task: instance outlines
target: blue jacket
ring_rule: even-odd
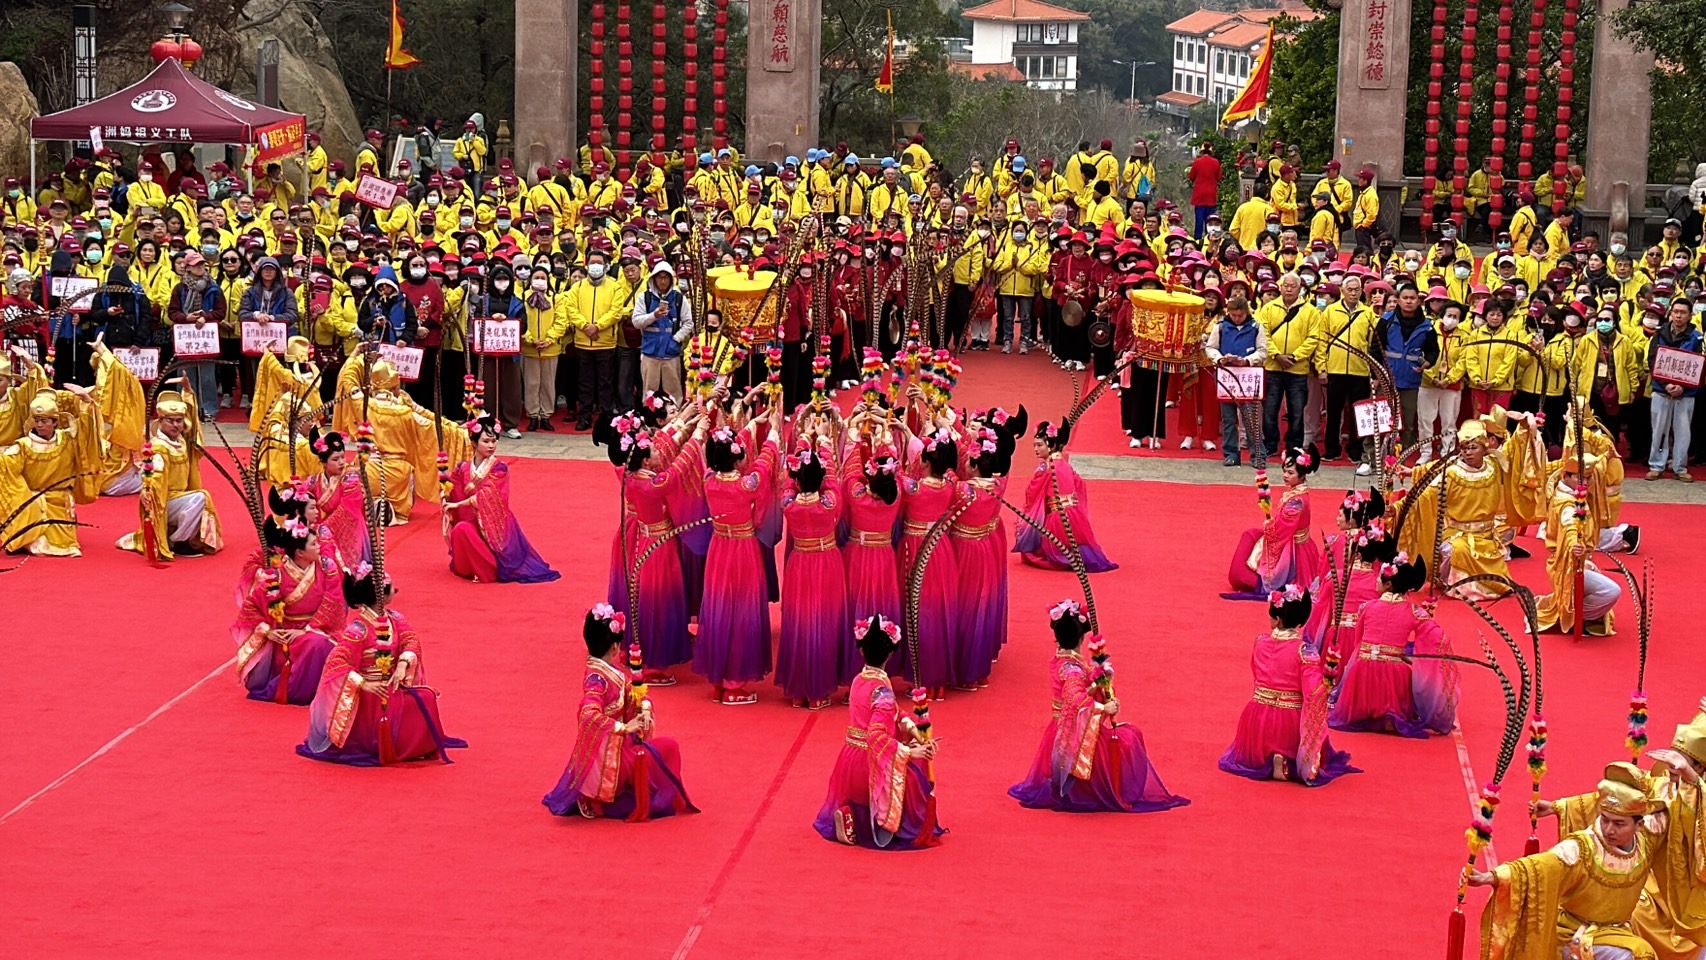
[[[641,355],[657,359],[674,359],[682,354],[682,345],[675,340],[682,304],[682,295],[679,290],[673,289],[661,296],[648,286],[644,294],[644,305],[647,313],[657,309],[660,301],[669,305],[669,314],[667,318],[655,320],[642,331]]]
[[[273,257],[262,257],[256,264],[254,278],[244,292],[239,308],[239,321],[251,322],[254,314],[263,313],[287,324],[290,337],[297,335],[298,312],[297,297],[285,279],[281,265]],[[264,287],[259,280],[261,270],[269,265],[278,270],[278,280],[271,289]]]
[[[400,289],[393,267],[385,265],[376,272],[373,288],[361,304],[358,319],[358,326],[364,337],[382,342],[412,344],[419,332],[418,323],[412,303],[399,292],[387,300],[379,292],[380,282],[388,282],[394,291]]]
[[[1385,315],[1381,320],[1379,344],[1397,390],[1416,390],[1421,386],[1423,369],[1428,364],[1426,346],[1433,333],[1433,321],[1424,314],[1422,320],[1406,338],[1403,332],[1395,309]]]
[[[1219,329],[1218,347],[1221,354],[1226,356],[1247,357],[1254,353],[1258,344],[1258,325],[1252,318],[1241,325],[1233,323],[1225,317],[1218,321]]]

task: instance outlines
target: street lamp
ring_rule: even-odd
[[[1130,67],[1131,76],[1129,100],[1136,101],[1135,90],[1135,78],[1136,70],[1140,67],[1156,66],[1157,61],[1136,61],[1128,62],[1115,59],[1110,62],[1116,65],[1126,66]]]
[[[183,4],[175,2],[164,4],[160,9],[166,18],[168,27],[173,36],[180,39],[185,35],[188,21],[193,9]]]

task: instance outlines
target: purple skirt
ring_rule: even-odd
[[[1007,791],[1026,808],[1052,809],[1063,812],[1153,812],[1190,804],[1188,799],[1169,793],[1148,758],[1141,731],[1133,724],[1118,724],[1098,737],[1090,778],[1084,781],[1071,776],[1072,757],[1063,757],[1057,766],[1054,755],[1055,736],[1060,721],[1057,717],[1049,722],[1026,779]]]
[[[298,635],[290,644],[290,670],[287,682],[288,704],[305,705],[312,703],[316,695],[325,662],[333,647],[332,641],[318,630],[310,630]],[[263,658],[244,677],[249,699],[275,703],[280,673],[277,645],[269,644],[272,648],[256,655]]]
[[[733,538],[714,536],[707,557],[698,636],[694,646],[693,670],[715,685],[742,684],[759,680],[769,673],[772,665],[771,632],[761,544],[753,536]]]
[[[787,697],[815,701],[830,697],[840,685],[850,649],[853,645],[846,595],[845,571],[840,552],[832,549],[814,552],[790,551],[782,591],[781,632],[776,661],[776,682]]]

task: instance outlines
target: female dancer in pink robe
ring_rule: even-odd
[[[692,637],[688,627],[688,600],[683,571],[683,554],[678,541],[664,541],[678,523],[670,508],[671,496],[698,471],[704,434],[702,419],[695,428],[684,422],[649,431],[640,419],[617,417],[608,452],[624,490],[627,538],[624,544],[620,532],[612,548],[609,605],[630,618],[630,627],[639,642],[645,667],[642,678],[648,685],[669,686],[677,682],[667,669],[692,659]],[[637,566],[640,609],[636,621],[628,607],[627,571]],[[690,428],[694,432],[685,444],[679,442]]]
[[[782,587],[781,634],[777,653],[776,682],[794,704],[812,709],[826,708],[841,679],[845,648],[851,645],[848,629],[846,569],[837,542],[837,530],[843,510],[833,440],[822,427],[813,440],[800,439],[801,447],[785,459],[791,484],[782,506],[791,543]]]
[[[1385,534],[1384,501],[1378,491],[1364,493],[1349,491],[1341,506],[1338,520],[1342,540],[1329,543],[1329,547],[1338,549],[1336,568],[1325,575],[1316,594],[1319,598],[1304,628],[1304,638],[1320,653],[1331,651],[1340,663],[1347,662],[1355,653],[1355,636],[1363,605],[1381,594],[1380,566],[1390,561],[1396,553],[1395,542]],[[1340,578],[1347,578],[1342,606],[1336,600]]]
[[[1228,581],[1235,592],[1222,595],[1228,599],[1265,599],[1270,592],[1295,584],[1308,588],[1322,572],[1323,561],[1319,546],[1313,539],[1307,479],[1319,466],[1319,456],[1313,445],[1306,448],[1289,448],[1283,454],[1281,460],[1282,490],[1272,505],[1272,514],[1260,526],[1246,529],[1236,546],[1229,565]]]
[[[1095,573],[1116,570],[1118,565],[1109,559],[1098,543],[1089,516],[1086,484],[1073,468],[1065,449],[1070,433],[1070,423],[1054,424],[1044,421],[1037,428],[1033,445],[1040,462],[1026,490],[1024,510],[1033,522],[1042,525],[1062,543],[1077,542],[1087,572]],[[1070,558],[1028,524],[1016,530],[1014,548],[1027,563],[1047,569],[1071,570]],[[1071,524],[1072,540],[1068,539],[1060,514],[1064,511]]]
[[[555,816],[579,815],[588,819],[609,818],[638,822],[660,817],[698,812],[691,802],[682,781],[679,747],[672,738],[657,737],[651,700],[633,696],[620,642],[626,627],[623,615],[604,603],[591,609],[583,624],[583,638],[589,651],[579,707],[574,751],[557,784],[541,801]]]
[[[427,686],[418,636],[400,614],[384,605],[391,592],[390,581],[365,563],[344,575],[343,593],[352,614],[326,662],[310,711],[308,735],[295,751],[306,758],[370,767],[435,757],[449,764],[446,748],[466,747],[466,741],[446,736],[439,719],[437,691]]]
[[[1189,804],[1187,799],[1168,792],[1147,756],[1142,733],[1134,724],[1116,722],[1120,701],[1096,687],[1078,649],[1089,630],[1088,618],[1076,601],[1065,600],[1048,611],[1057,645],[1050,672],[1054,709],[1026,779],[1007,791],[1024,806],[1068,812],[1151,812]]]
[[[942,700],[948,685],[974,684],[977,678],[958,678],[955,669],[955,650],[960,632],[958,624],[961,582],[951,539],[945,530],[924,562],[919,598],[917,647],[920,677],[911,678],[910,658],[897,658],[895,671],[927,689],[933,699]],[[926,538],[933,525],[956,507],[960,494],[953,471],[958,462],[958,445],[951,430],[941,429],[923,438],[922,460],[925,476],[903,480],[907,493],[903,511],[903,535],[899,550],[899,568],[903,584],[912,576]]]
[[[371,559],[362,487],[357,472],[347,468],[346,441],[342,434],[332,431],[322,433],[312,428],[309,434],[310,446],[321,463],[321,473],[307,478],[305,487],[316,503],[320,524],[329,529],[339,562],[348,568]]]
[[[496,420],[488,416],[468,424],[468,430],[474,449],[474,458],[457,464],[451,474],[452,490],[442,512],[452,571],[456,576],[478,582],[544,583],[558,580],[561,575],[550,567],[529,543],[511,507],[509,491],[509,466],[496,458],[499,429]]]
[[[1442,630],[1430,611],[1411,602],[1410,594],[1427,583],[1426,561],[1420,558],[1412,562],[1401,553],[1393,561],[1380,566],[1381,597],[1363,603],[1355,633],[1354,656],[1348,656],[1328,720],[1332,729],[1395,733],[1404,737],[1426,738],[1430,731],[1443,735],[1453,728],[1458,691],[1456,671],[1441,669],[1453,664],[1434,660],[1408,661],[1409,654],[1450,652]]]
[[[850,529],[842,552],[847,574],[848,611],[852,618],[859,619],[880,615],[890,622],[899,623],[903,610],[898,563],[892,537],[903,504],[898,462],[891,448],[883,447],[872,453],[863,440],[849,446],[843,484]],[[842,684],[849,683],[864,666],[856,645],[848,644],[839,679]]]
[[[1308,618],[1312,602],[1309,592],[1293,584],[1269,598],[1270,632],[1257,638],[1251,659],[1255,690],[1240,717],[1233,741],[1218,763],[1223,771],[1257,780],[1290,780],[1310,786],[1320,786],[1342,775],[1359,771],[1349,765],[1349,754],[1333,749],[1326,735],[1328,680],[1323,674],[1321,657],[1301,637],[1300,627]]]
[[[845,740],[832,770],[826,797],[813,826],[827,840],[879,849],[908,850],[937,846],[945,830],[938,824],[929,761],[936,755],[935,743],[917,736],[917,727],[903,715],[897,697],[883,666],[901,643],[899,625],[880,616],[855,625],[864,666],[853,682],[849,696],[849,721]]]
[[[969,493],[971,501],[952,524],[949,533],[958,570],[956,632],[953,652],[956,689],[970,690],[987,685],[994,660],[1007,639],[1008,583],[1006,530],[1001,521],[1001,498],[1005,495],[1010,446],[1004,449],[999,431],[991,426],[979,426],[968,438],[970,453],[965,465],[972,476],[961,484],[962,493]]]
[[[238,646],[238,675],[248,691],[248,699],[302,705],[313,701],[325,662],[334,645],[329,634],[340,632],[347,615],[341,592],[341,575],[331,551],[321,553],[319,538],[308,518],[308,492],[288,487],[270,492],[271,514],[264,523],[265,550],[253,554],[242,567],[237,593],[239,609],[230,631]],[[282,615],[276,619],[271,605],[276,597]]]
[[[766,575],[756,530],[757,519],[772,494],[777,462],[775,438],[780,432],[780,406],[772,406],[767,420],[755,419],[739,432],[726,425],[712,433],[705,445],[705,496],[713,518],[713,537],[708,551],[697,641],[694,646],[693,669],[712,684],[716,701],[729,705],[754,704],[758,696],[744,687],[771,672],[772,654]],[[757,430],[767,422],[771,431],[754,458],[746,462],[747,447],[757,444]]]

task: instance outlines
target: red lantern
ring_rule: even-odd
[[[185,67],[192,67],[201,59],[203,52],[202,46],[193,39],[185,38],[180,45],[180,54],[179,58]]]
[[[179,41],[169,38],[162,38],[154,43],[150,49],[150,55],[155,62],[162,63],[168,59],[180,58],[182,53],[182,46]]]

